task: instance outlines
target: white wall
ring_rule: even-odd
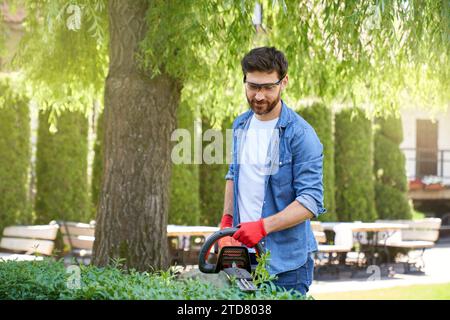
[[[446,176],[450,176],[450,115],[450,110],[445,114],[443,114],[440,121],[442,125],[439,128],[439,132],[438,143],[439,149],[444,149],[449,150],[444,153],[444,159],[449,161],[444,163],[443,171]],[[443,182],[450,185],[450,178],[446,178]],[[442,170],[438,167],[439,173]]]

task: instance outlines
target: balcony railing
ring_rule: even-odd
[[[409,180],[418,179],[422,179],[427,176],[434,176],[440,179],[443,183],[448,184],[450,183],[450,149],[438,149],[440,150],[421,148],[402,148],[406,158],[406,166],[408,178]]]

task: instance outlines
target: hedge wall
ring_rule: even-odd
[[[31,223],[31,207],[29,203],[27,194],[28,190],[28,174],[30,159],[30,125],[29,100],[25,95],[18,93],[8,79],[0,79],[0,148],[0,233],[6,225],[21,223]]]
[[[405,166],[405,157],[399,146],[403,139],[402,123],[400,118],[389,117],[385,119],[376,119],[375,134],[375,142],[374,171],[376,179],[376,206],[378,215],[380,219],[412,219],[412,214],[407,195],[407,180]]]
[[[88,188],[87,178],[88,130],[88,120],[82,113],[65,111],[58,118],[57,125],[58,131],[50,134],[48,120],[49,116],[48,112],[39,113],[39,123],[37,149],[36,171],[37,191],[35,209],[38,223],[48,223],[52,220],[57,219],[80,221],[88,221],[89,213]]]
[[[172,164],[172,173],[170,185],[169,223],[181,225],[198,225],[200,217],[199,175],[199,165],[191,163],[189,164]],[[177,113],[177,119],[178,123],[177,128],[181,128],[189,130],[191,138],[191,157],[192,163],[194,158],[194,126],[195,116],[193,112],[187,105],[182,103],[179,107]]]
[[[224,192],[225,182],[224,177],[228,169],[228,164],[206,164],[202,159],[202,164],[189,164],[173,165],[172,171],[169,218],[169,223],[177,224],[217,226],[220,221],[223,211]],[[193,112],[186,106],[182,105],[179,109],[178,114],[179,128],[185,128],[190,130],[192,146],[194,137],[193,132],[195,118]],[[226,146],[226,128],[231,129],[232,119],[228,119],[223,122],[221,131],[223,135],[223,153],[225,158]],[[204,117],[202,120],[202,134],[212,128],[209,121]],[[202,151],[205,151],[205,147],[213,141],[202,141]],[[192,148],[192,161],[194,157],[194,148]]]
[[[91,196],[91,210],[90,219],[95,219],[96,215],[100,192],[103,172],[103,135],[104,129],[103,121],[104,117],[102,112],[99,116],[97,121],[96,134],[96,139],[94,143],[94,158],[92,167]]]
[[[223,140],[223,163],[217,164],[207,164],[203,163],[200,167],[200,192],[201,214],[201,225],[218,226],[219,223],[223,214],[224,197],[225,185],[226,181],[224,178],[228,170],[229,165],[226,162],[226,130],[232,128],[233,119],[228,118],[222,122],[221,129]],[[211,128],[208,120],[203,119],[203,132]],[[212,142],[205,142],[204,147],[208,144]]]
[[[345,109],[335,115],[335,165],[336,187],[336,211],[340,221],[374,221],[377,217],[375,206],[375,195],[373,171],[373,145],[372,126],[371,121],[366,118],[363,110],[357,108],[355,109]]]
[[[323,174],[324,194],[324,205],[328,212],[319,217],[319,220],[324,221],[337,221],[337,217],[335,207],[335,192],[334,153],[333,130],[333,117],[331,109],[322,103],[317,102],[307,107],[302,107],[297,109],[297,113],[303,117],[315,130],[324,148]]]

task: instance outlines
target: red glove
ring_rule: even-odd
[[[240,242],[235,240],[231,237],[224,237],[218,241],[218,244],[219,248],[225,247],[226,246],[241,246]],[[224,214],[221,221],[220,225],[220,229],[231,228],[232,226],[233,220],[233,216],[229,214]]]
[[[233,238],[241,242],[249,248],[253,248],[261,239],[267,235],[264,225],[263,219],[254,222],[250,222],[242,223],[238,226],[239,230],[233,235]]]

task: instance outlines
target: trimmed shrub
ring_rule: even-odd
[[[194,126],[195,116],[188,105],[182,103],[179,107],[177,113],[178,128],[188,130],[191,138],[191,159],[192,163],[186,164],[172,164],[172,170],[170,186],[169,224],[182,225],[198,225],[200,217],[199,173],[199,165],[193,163],[194,157]]]
[[[10,81],[3,78],[0,82],[0,90],[1,94],[0,99],[0,164],[0,232],[8,225],[21,223],[25,224],[31,222],[31,208],[27,194],[28,190],[28,173],[30,161],[30,126],[29,99],[24,95],[16,92]]]
[[[363,110],[358,109],[345,109],[338,113],[335,118],[335,166],[336,188],[336,211],[340,221],[374,221],[377,217],[375,206],[375,196],[373,170],[373,147],[372,126],[371,121],[366,118]]]
[[[99,116],[97,122],[96,135],[96,139],[94,143],[94,158],[92,168],[91,193],[91,206],[92,206],[90,219],[95,219],[98,205],[101,187],[103,172],[103,143],[104,123],[103,125],[104,117],[103,111]]]
[[[394,187],[377,182],[375,186],[376,196],[376,202],[377,212],[380,219],[394,220],[399,219],[412,219],[412,213],[411,208],[409,204],[407,194]]]
[[[376,179],[376,206],[378,215],[380,219],[412,219],[412,214],[407,195],[407,181],[405,165],[405,157],[399,146],[403,139],[401,118],[390,117],[376,120],[375,133],[374,171]]]
[[[381,135],[384,136],[394,143],[398,145],[402,144],[403,138],[403,129],[402,125],[401,118],[396,118],[392,116],[385,118],[376,118],[376,132]]]
[[[80,266],[78,280],[76,271],[72,273],[66,270],[62,261],[56,262],[47,259],[43,261],[29,262],[21,262],[9,261],[0,263],[0,300],[54,300],[58,299],[65,300],[197,300],[226,299],[234,300],[271,299],[295,299],[300,300],[312,298],[293,291],[288,291],[275,287],[272,282],[263,283],[258,291],[252,293],[248,293],[238,290],[237,285],[221,288],[205,281],[189,279],[177,279],[174,274],[168,271],[151,273],[143,272],[138,272],[134,270],[123,271],[119,269],[120,265],[116,264],[103,268],[92,266]]]
[[[233,119],[227,119],[222,122],[221,132],[223,139],[223,163],[217,164],[207,164],[203,163],[200,167],[200,193],[201,215],[200,223],[203,225],[216,226],[220,223],[223,212],[225,184],[226,184],[225,176],[228,170],[229,166],[226,162],[226,130],[232,128]],[[205,117],[202,122],[203,132],[212,128],[208,121]],[[205,150],[205,146],[212,142],[204,142],[203,146],[203,150]]]
[[[37,191],[35,208],[37,223],[48,224],[51,220],[60,219],[78,221],[87,221],[89,214],[88,187],[87,179],[88,129],[88,122],[86,117],[78,112],[65,111],[60,116],[57,123],[58,131],[54,133],[49,132],[49,112],[42,112],[39,116],[36,169]]]
[[[316,102],[309,106],[297,109],[297,113],[305,119],[315,130],[323,146],[324,159],[323,164],[324,205],[328,212],[319,217],[319,221],[337,221],[337,217],[335,209],[335,190],[334,153],[333,130],[333,118],[331,109],[322,103]]]

